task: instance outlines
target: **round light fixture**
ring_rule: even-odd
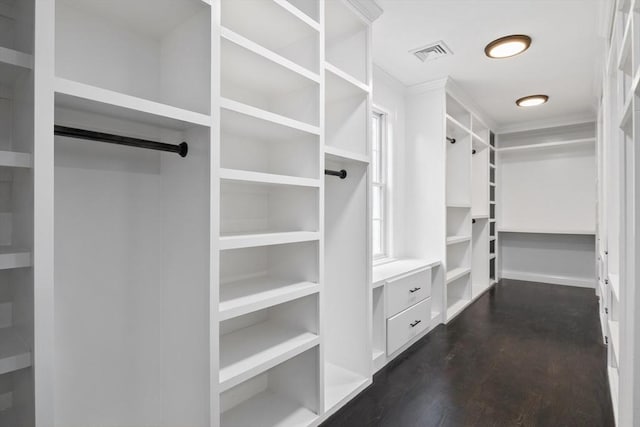
[[[516,104],[520,107],[529,107],[541,105],[547,102],[549,98],[547,95],[533,95],[527,96],[516,100]]]
[[[505,58],[517,55],[523,52],[529,48],[531,44],[531,38],[526,35],[511,35],[499,38],[489,43],[485,48],[485,55],[491,58]]]

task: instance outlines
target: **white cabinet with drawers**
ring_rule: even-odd
[[[441,320],[442,295],[432,295],[432,281],[442,281],[443,274],[440,262],[436,261],[430,262],[419,259],[402,259],[379,265],[374,267],[372,284],[373,318],[373,355],[374,371],[378,370],[438,324]]]

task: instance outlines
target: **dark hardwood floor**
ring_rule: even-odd
[[[448,325],[441,325],[374,376],[373,385],[324,423],[323,427],[385,426],[392,427],[473,426],[609,427],[614,425],[606,372],[606,351],[599,329],[597,298],[592,289],[587,289],[509,280],[503,280]]]

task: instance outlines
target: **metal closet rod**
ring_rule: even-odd
[[[93,131],[57,125],[54,125],[54,135],[86,140],[96,141],[148,149],[176,153],[182,157],[186,157],[188,150],[188,145],[185,141],[179,144],[171,144],[142,139]]]
[[[455,138],[447,137],[446,136],[446,140],[451,143],[454,144],[456,143],[456,139]]]
[[[347,171],[343,169],[339,171],[325,169],[325,175],[337,176],[341,179],[345,179],[347,176]]]

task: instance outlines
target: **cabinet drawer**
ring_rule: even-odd
[[[417,335],[426,330],[430,324],[431,304],[431,299],[427,298],[421,302],[387,320],[387,354],[390,355],[400,348]]]
[[[431,269],[420,271],[401,278],[390,281],[386,284],[387,290],[387,317],[390,317],[421,301],[430,296],[431,288]]]

